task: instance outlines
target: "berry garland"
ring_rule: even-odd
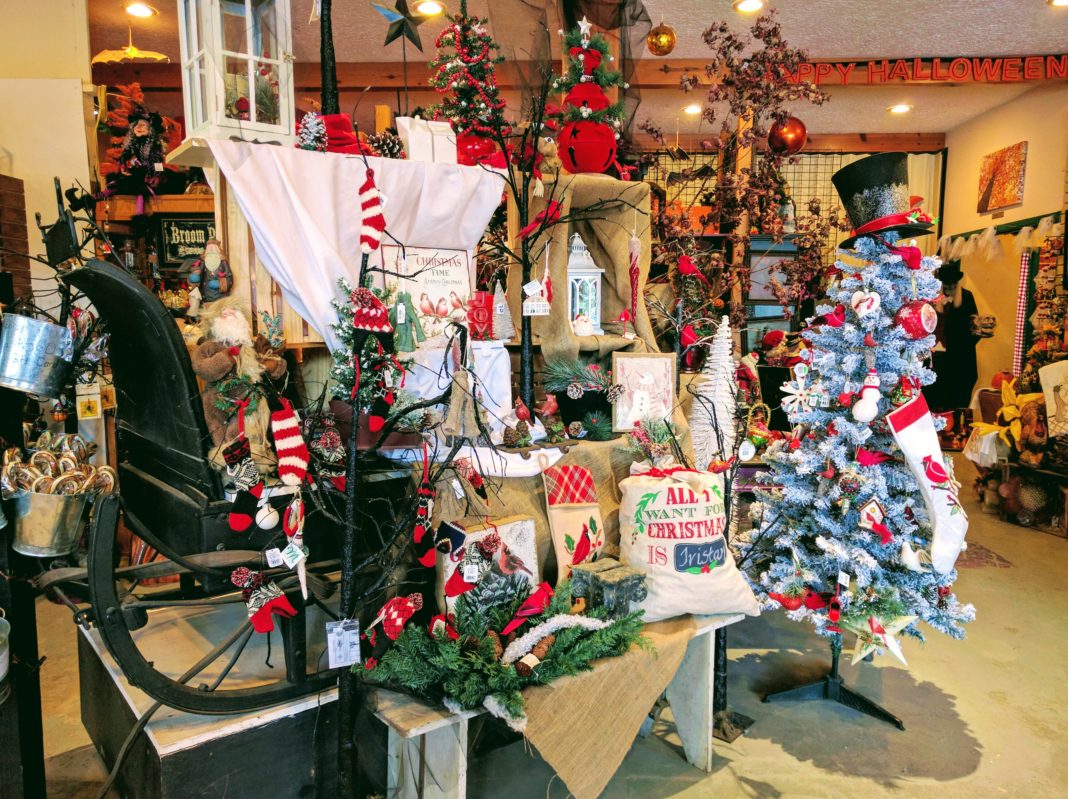
[[[466,3],[462,3],[460,15],[448,17],[450,24],[438,36],[435,43],[439,53],[430,66],[436,70],[429,82],[439,94],[452,94],[432,110],[435,118],[449,119],[457,136],[468,135],[494,136],[502,127],[507,135],[502,112],[507,103],[498,97],[499,90],[494,66],[504,60],[502,56],[493,54],[500,48],[485,29],[489,20],[467,16]],[[445,47],[454,48],[455,55],[442,52]],[[460,96],[466,91],[467,98]]]

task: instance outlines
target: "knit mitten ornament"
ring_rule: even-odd
[[[302,484],[306,478],[310,457],[308,449],[301,434],[299,421],[289,400],[282,398],[283,408],[271,414],[271,429],[274,440],[274,445],[278,460],[278,476],[284,484],[298,486]]]
[[[227,473],[235,487],[236,495],[228,519],[230,528],[236,532],[244,532],[250,527],[257,512],[257,507],[264,490],[264,485],[251,455],[250,443],[244,431],[244,418],[245,404],[238,407],[238,418],[239,432],[237,437],[223,449],[223,454]]]
[[[963,548],[969,521],[958,499],[958,485],[947,471],[932,417],[922,393],[886,416],[896,442],[920,488],[933,528],[931,559],[933,568],[940,573],[950,572]]]
[[[429,455],[427,446],[424,441],[423,450],[423,474],[421,482],[417,490],[417,500],[416,519],[413,531],[413,538],[419,563],[427,568],[434,568],[436,561],[436,557],[433,537],[429,532],[434,501],[436,493],[430,480],[429,469]]]
[[[274,630],[273,614],[289,618],[296,616],[296,610],[274,582],[264,583],[262,574],[241,566],[231,573],[231,582],[242,590],[242,597],[246,604],[249,619],[256,632],[268,633]]]

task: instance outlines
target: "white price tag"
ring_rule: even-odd
[[[539,294],[543,292],[543,284],[538,280],[533,280],[523,286],[524,294],[529,297]]]
[[[289,543],[281,553],[282,560],[288,568],[293,568],[305,559],[305,554],[302,548],[293,543]]]
[[[464,489],[460,482],[456,477],[451,480],[451,485],[455,495],[457,499],[464,499],[465,495]]]
[[[850,576],[846,573],[844,571],[840,571],[838,575],[838,583],[842,585],[844,588],[848,588],[850,581]]]
[[[809,372],[809,368],[807,364],[800,362],[794,365],[793,370],[794,374],[799,380],[803,380]]]
[[[354,619],[326,622],[327,649],[328,653],[328,668],[332,669],[337,668],[347,667],[360,662],[360,650],[359,621]]]
[[[403,304],[398,304],[396,307],[396,323],[399,325],[405,323],[406,319],[406,306]]]
[[[495,305],[495,313],[499,315],[503,315],[507,309],[507,305],[504,303],[499,303]]]
[[[277,548],[269,548],[265,552],[266,561],[270,567],[275,568],[283,565],[283,559],[281,551]]]
[[[465,582],[474,584],[478,582],[480,569],[477,564],[466,564],[463,569],[463,578]]]

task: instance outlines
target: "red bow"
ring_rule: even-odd
[[[573,47],[569,49],[569,54],[572,59],[577,59],[578,55],[583,55],[582,66],[584,75],[592,75],[593,70],[600,66],[603,57],[601,52],[594,49],[578,47]]]

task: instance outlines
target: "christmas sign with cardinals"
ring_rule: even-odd
[[[466,251],[420,247],[402,247],[386,244],[381,247],[386,283],[397,283],[398,289],[410,293],[426,338],[434,337],[442,332],[450,319],[465,320],[473,283],[470,254]]]
[[[744,613],[757,616],[758,606],[752,592],[736,569],[724,536],[726,520],[722,475],[685,469],[653,470],[627,478],[619,484],[622,496],[619,513],[622,561],[645,574],[649,597],[641,604],[647,622],[685,614]]]

